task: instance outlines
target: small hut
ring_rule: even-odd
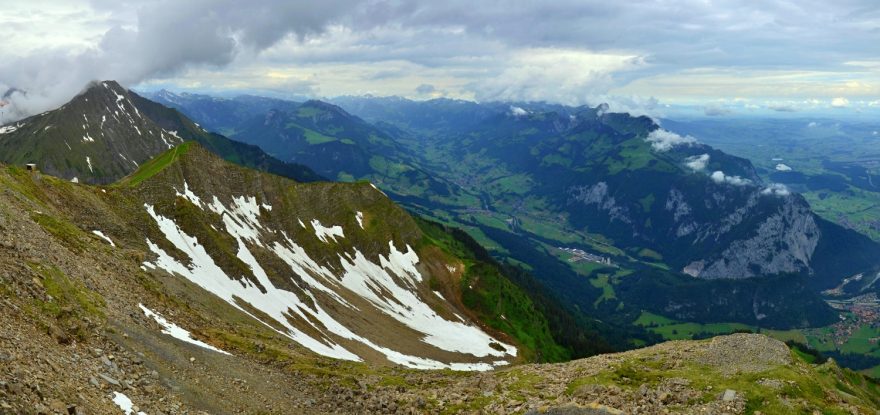
[[[37,170],[37,165],[34,163],[29,163],[25,165],[27,171],[32,172],[36,172]]]

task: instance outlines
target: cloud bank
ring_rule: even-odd
[[[65,101],[93,79],[115,79],[126,85],[220,91],[271,91],[329,96],[351,94],[401,95],[424,99],[439,96],[487,101],[547,101],[576,105],[609,102],[613,111],[647,111],[652,97],[717,102],[719,98],[754,97],[780,111],[796,111],[804,100],[820,99],[825,107],[855,108],[857,102],[880,102],[880,66],[875,55],[880,41],[875,0],[851,0],[833,3],[818,0],[753,2],[683,0],[674,6],[658,1],[611,2],[594,0],[522,1],[461,1],[326,0],[319,3],[283,0],[236,1],[232,0],[42,0],[35,2],[6,2],[0,15],[0,94],[12,87],[28,92],[10,94],[1,116],[38,112]],[[727,115],[730,107],[708,105],[701,111],[710,116]]]

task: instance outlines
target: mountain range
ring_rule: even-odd
[[[398,98],[342,97],[333,101],[342,107],[311,101],[299,104],[287,102],[282,110],[271,109],[235,124],[208,126],[233,130],[235,138],[255,144],[285,160],[303,162],[326,176],[344,180],[370,179],[414,212],[465,229],[496,255],[524,266],[563,301],[620,326],[630,325],[643,309],[683,320],[732,321],[782,328],[829,324],[837,319],[818,293],[839,286],[846,278],[862,273],[876,274],[879,245],[864,236],[815,215],[802,197],[777,184],[763,182],[750,162],[665,130],[648,118],[608,112],[606,107],[569,107],[547,104],[488,104],[442,99],[419,102]],[[588,275],[609,281],[615,294],[612,298],[562,262],[561,247],[607,256],[620,266],[615,270],[589,270]],[[247,98],[220,99],[193,95],[177,96],[165,90],[153,97],[184,112],[201,113],[210,103],[259,111]],[[426,172],[432,181],[449,186],[415,186],[406,174],[412,171]],[[358,145],[360,155],[333,153],[325,166],[327,142],[338,147]],[[377,154],[384,162],[360,164],[366,157],[360,154]],[[853,284],[843,291],[860,292],[877,288]],[[380,140],[387,145],[371,145],[369,138]],[[388,169],[386,160],[395,160],[396,169]],[[317,140],[312,132],[319,131],[324,138]]]
[[[874,280],[851,276],[876,274],[878,245],[869,238],[816,216],[802,197],[777,184],[763,182],[749,162],[661,128],[650,118],[608,112],[607,106],[574,108],[558,105],[344,97],[334,102],[296,102],[249,96],[228,99],[164,91],[141,95],[109,81],[94,83],[63,107],[0,127],[0,182],[5,190],[0,196],[0,290],[2,294],[0,411],[58,413],[96,412],[209,413],[442,413],[592,413],[679,412],[784,413],[789,410],[866,412],[880,403],[878,386],[858,373],[841,368],[804,344],[786,344],[759,334],[739,334],[698,342],[678,342],[556,365],[526,365],[522,363],[557,362],[659,342],[662,338],[639,322],[647,317],[709,322],[735,322],[776,329],[827,325],[840,317],[821,297],[831,288],[843,296],[875,291]]]

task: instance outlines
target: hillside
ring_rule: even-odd
[[[738,335],[700,342],[674,342],[640,350],[551,365],[518,365],[530,349],[522,338],[540,338],[540,316],[511,288],[491,303],[519,297],[493,319],[515,325],[517,319],[532,316],[518,331],[508,326],[474,325],[466,287],[449,280],[461,271],[475,289],[490,275],[475,254],[461,255],[465,248],[440,228],[417,223],[368,184],[297,183],[228,164],[194,143],[187,143],[145,164],[137,173],[110,187],[86,186],[13,167],[0,168],[0,231],[0,286],[4,306],[0,308],[1,406],[6,411],[117,413],[127,403],[146,413],[364,413],[459,413],[480,410],[495,413],[599,408],[608,413],[668,410],[672,412],[787,413],[796,408],[806,411],[869,411],[878,404],[877,385],[832,363],[817,365],[778,342],[759,335]],[[493,369],[476,374],[408,369],[404,366],[426,368]],[[430,319],[431,323],[410,328],[411,318]],[[548,353],[552,342],[535,346]],[[493,366],[501,358],[514,365]]]
[[[82,92],[60,108],[27,118],[0,128],[0,161],[11,164],[39,163],[40,170],[56,176],[85,183],[109,184],[138,169],[139,165],[185,140],[196,140],[229,161],[303,181],[313,181],[321,178],[305,166],[282,162],[271,157],[259,148],[236,142],[217,134],[210,134],[178,112],[147,100],[127,90],[114,81],[93,82]]]

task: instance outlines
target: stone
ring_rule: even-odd
[[[102,374],[97,375],[106,382],[112,385],[117,387],[121,386],[120,382],[113,378],[109,376]]]
[[[730,389],[726,389],[728,390],[725,390],[721,397],[721,400],[727,402],[733,401],[736,399],[737,395],[736,391]]]

